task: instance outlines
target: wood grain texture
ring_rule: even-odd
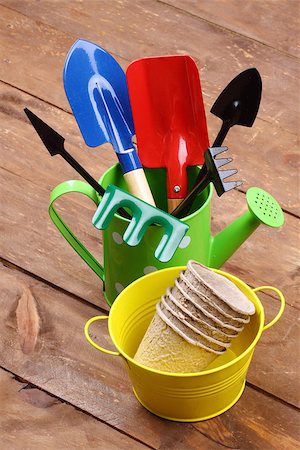
[[[8,51],[5,59],[9,59],[2,79],[46,101],[66,108],[66,101],[62,92],[61,77],[64,58],[69,48],[76,39],[83,38],[93,41],[128,62],[141,57],[169,54],[188,54],[196,59],[200,71],[205,105],[209,108],[216,97],[218,90],[223,88],[237,73],[246,68],[254,66],[261,72],[264,86],[264,92],[259,117],[286,131],[297,134],[299,126],[299,107],[297,97],[299,86],[299,65],[297,59],[284,54],[259,42],[202,20],[184,11],[172,8],[168,5],[151,0],[140,2],[102,0],[96,7],[86,7],[85,2],[70,2],[66,0],[59,3],[60,7],[54,8],[52,1],[45,0],[38,3],[34,1],[4,0],[1,10],[1,20],[4,25],[1,37]],[[36,48],[32,63],[22,58],[23,64],[19,65],[19,55],[29,51],[33,44]],[[50,75],[51,79],[45,90],[45,85]],[[289,31],[296,34],[298,29]],[[251,5],[255,12],[255,2]],[[33,62],[35,70],[31,71]]]
[[[11,186],[11,190],[3,193],[3,213],[1,223],[2,229],[1,238],[1,256],[6,260],[74,294],[82,297],[96,304],[101,304],[102,294],[102,282],[81,259],[63,238],[51,221],[48,214],[49,191],[42,190],[28,181],[12,175],[2,169],[0,175],[2,185]],[[101,233],[91,225],[91,220],[95,211],[92,207],[91,202],[87,200],[85,205],[78,203],[71,193],[69,198],[63,199],[58,208],[66,221],[84,244],[88,248],[102,261]]]
[[[73,406],[65,404],[58,399],[24,382],[18,381],[10,374],[0,368],[0,395],[1,413],[0,417],[1,445],[4,449],[22,450],[26,449],[35,450],[45,449],[50,450],[65,449],[69,450],[90,448],[99,450],[146,449],[147,447],[90,416],[77,410]]]
[[[3,134],[1,138],[2,148],[0,164],[5,169],[29,180],[34,184],[51,189],[57,184],[68,179],[83,179],[60,155],[51,156],[24,113],[24,108],[27,107],[61,135],[65,138],[65,147],[82,166],[97,180],[105,170],[118,161],[112,149],[111,145],[107,144],[95,149],[90,148],[85,145],[79,131],[75,120],[73,116],[57,108],[52,107],[33,97],[0,82],[0,94],[1,104],[0,111]]]
[[[238,448],[261,448],[262,443],[270,443],[264,448],[277,449],[280,441],[284,448],[297,448],[297,414],[296,410],[273,397],[247,387],[239,402],[227,412],[215,419],[196,424],[178,424],[159,419],[142,408],[136,400],[132,392],[128,375],[120,358],[102,354],[88,344],[83,335],[83,328],[87,319],[99,313],[97,309],[64,294],[29,277],[12,270],[1,267],[1,290],[3,294],[0,300],[2,339],[0,343],[0,364],[45,391],[73,404],[112,426],[155,448],[178,449],[219,448],[220,445]],[[19,283],[25,283],[34,296],[38,305],[42,325],[35,351],[29,357],[21,351],[17,335],[15,312],[18,295],[17,290]],[[112,348],[105,323],[90,329],[94,339],[106,348]],[[260,376],[260,381],[265,381],[265,388],[267,391],[272,376],[278,380],[277,374],[270,372],[266,378]],[[260,364],[260,370],[265,371],[264,360],[267,354],[265,346]],[[285,383],[274,383],[277,397]],[[279,344],[273,341],[271,345],[279,350]],[[277,361],[277,371],[284,372],[281,368]],[[292,355],[289,364],[294,365]],[[291,392],[295,392],[290,382]],[[258,343],[256,353],[260,351]]]
[[[287,53],[296,57],[300,57],[299,37],[300,21],[300,9],[299,2],[295,0],[284,0],[280,1],[272,0],[253,0],[249,2],[242,2],[238,0],[232,0],[229,2],[225,0],[186,0],[183,2],[180,0],[163,0],[164,3],[198,16],[199,18],[220,26],[265,44],[273,48]],[[291,33],[292,30],[296,31]]]
[[[295,449],[299,447],[299,340],[299,269],[300,251],[299,228],[299,92],[299,2],[291,0],[274,0],[243,2],[236,0],[142,0],[82,0],[0,0],[0,115],[1,125],[0,174],[1,182],[0,258],[6,265],[0,267],[0,366],[17,375],[19,382],[0,369],[1,445],[10,450],[44,448],[89,448],[102,449],[153,448],[163,450],[187,450],[231,448],[242,449]],[[258,116],[252,128],[233,127],[224,142],[234,160],[229,166],[239,168],[238,179],[245,181],[239,191],[230,192],[220,198],[214,195],[212,209],[212,228],[215,234],[247,209],[244,192],[253,185],[269,191],[279,202],[285,211],[285,225],[279,230],[261,226],[224,265],[225,270],[239,277],[252,287],[271,284],[283,290],[288,306],[279,322],[263,333],[254,353],[247,377],[247,386],[239,402],[227,412],[216,418],[202,423],[181,424],[165,421],[150,414],[135,400],[125,368],[120,359],[100,354],[84,340],[83,327],[87,319],[97,314],[107,314],[108,307],[103,297],[101,281],[72,250],[51,222],[47,211],[50,191],[59,183],[67,179],[81,179],[61,157],[50,157],[23,112],[25,105],[66,138],[66,148],[97,180],[117,159],[110,145],[92,149],[84,144],[64,92],[62,74],[65,58],[70,47],[78,37],[95,42],[113,54],[124,69],[137,57],[172,54],[189,54],[196,60],[200,75],[211,143],[222,124],[209,110],[220,92],[237,73],[249,67],[257,67],[262,77],[263,93]],[[86,246],[102,262],[102,234],[90,224],[95,206],[82,196],[74,194],[58,201],[60,213]],[[258,293],[265,309],[267,323],[276,315],[280,304],[274,293]],[[111,343],[104,323],[92,329],[95,339],[110,349]]]

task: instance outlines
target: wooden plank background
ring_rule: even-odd
[[[159,449],[240,448],[290,449],[299,448],[299,162],[299,55],[300,5],[297,0],[251,0],[247,2],[236,0],[169,0],[165,1],[145,0],[83,0],[0,0],[0,85],[1,147],[0,176],[1,180],[0,297],[0,402],[1,406],[0,427],[3,449],[40,448],[88,448],[102,449],[152,448]],[[61,181],[80,178],[61,158],[50,158],[22,111],[26,105],[66,137],[66,147],[96,179],[117,160],[108,144],[100,149],[87,148],[84,144],[65,96],[62,81],[62,69],[67,52],[77,37],[92,40],[112,53],[124,68],[135,58],[172,54],[189,54],[194,57],[199,68],[211,141],[220,128],[220,120],[210,114],[210,108],[218,94],[237,73],[248,67],[257,67],[263,79],[263,96],[258,116],[252,128],[233,127],[226,140],[244,183],[240,189],[213,200],[213,232],[217,232],[246,209],[245,192],[251,186],[258,186],[270,192],[278,200],[285,212],[285,224],[279,231],[261,226],[224,266],[225,270],[241,278],[252,287],[272,284],[283,291],[288,303],[283,317],[275,326],[263,333],[249,370],[246,390],[237,405],[219,417],[202,423],[181,424],[165,421],[150,414],[137,403],[121,361],[98,353],[86,343],[82,331],[86,319],[96,314],[109,312],[103,297],[101,283],[64,241],[49,219],[47,210],[50,191]],[[94,205],[76,194],[59,203],[65,218],[92,252],[102,260],[101,235],[89,224]],[[274,295],[267,291],[259,296],[264,303],[268,320],[275,316],[280,304]],[[110,340],[104,325],[100,341],[110,346]],[[20,319],[31,319],[30,334]]]

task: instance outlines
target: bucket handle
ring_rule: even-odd
[[[97,321],[108,319],[109,316],[96,316],[91,318],[90,318],[86,323],[84,327],[84,334],[88,342],[94,347],[104,353],[115,356],[121,356],[120,352],[113,351],[103,348],[97,344],[93,341],[89,334],[89,328],[91,324]]]
[[[278,289],[272,286],[259,286],[261,287],[254,288],[253,291],[254,292],[265,290],[271,290],[275,292],[279,297],[281,305],[280,304],[280,308],[277,314],[269,323],[264,326],[262,331],[264,331],[272,326],[279,320],[283,313],[285,306],[285,299],[281,291]]]

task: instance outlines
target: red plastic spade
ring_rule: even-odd
[[[167,184],[168,208],[171,212],[188,194],[187,166],[202,165],[204,161],[204,152],[209,146],[207,127],[199,74],[195,61],[189,56],[167,56],[144,58],[135,61],[129,65],[126,73],[137,141],[138,153],[143,166],[150,168],[166,167],[167,173]]]

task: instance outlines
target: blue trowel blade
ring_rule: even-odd
[[[74,43],[67,56],[64,67],[64,85],[66,94],[83,137],[88,146],[93,147],[109,142],[113,145],[115,151],[121,152],[132,147],[132,137],[134,133],[134,128],[125,73],[119,64],[110,54],[100,47],[88,41],[80,39]]]

